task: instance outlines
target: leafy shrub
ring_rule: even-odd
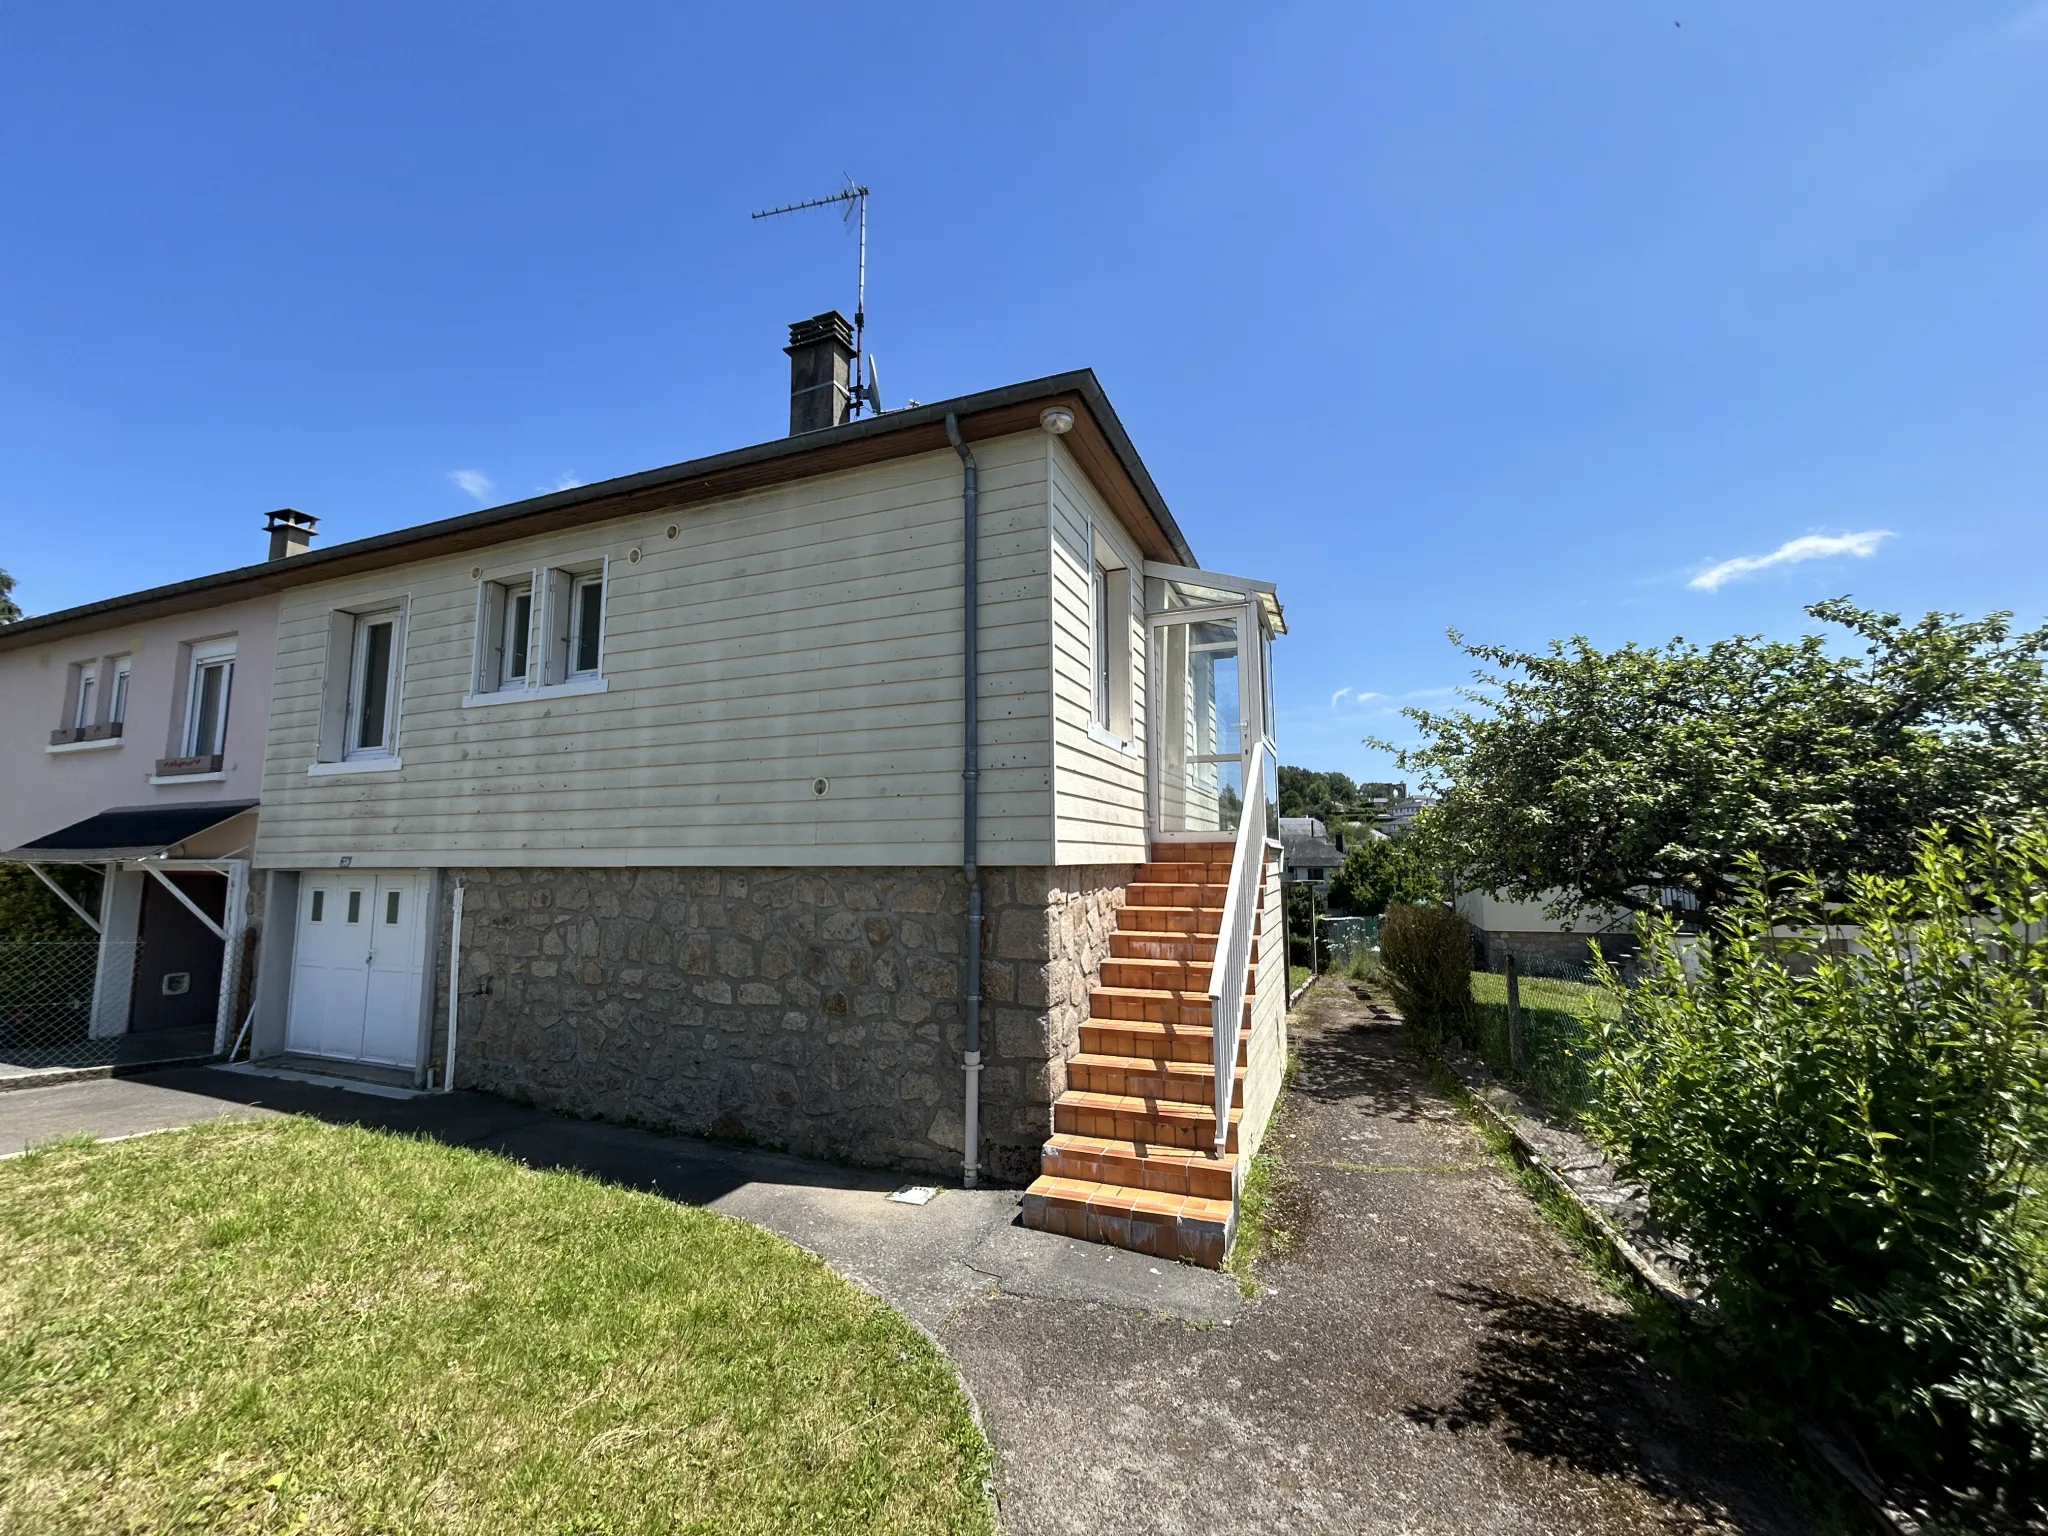
[[[1435,1044],[1468,1030],[1471,1011],[1471,938],[1465,919],[1443,907],[1395,904],[1387,910],[1380,932],[1380,959],[1388,987],[1404,1019],[1428,1043]]]
[[[1892,1453],[1956,1486],[2002,1486],[2008,1496],[2039,1498],[2048,1482],[2048,1214],[2041,1181],[2048,1144],[2048,834],[2023,832],[2003,841],[1984,828],[1958,844],[1927,836],[1908,879],[1856,878],[1844,909],[1828,912],[1811,882],[1771,887],[1752,864],[1741,896],[1702,945],[1700,973],[1688,980],[1668,921],[1645,921],[1640,984],[1627,996],[1628,1021],[1606,1023],[1595,1039],[1593,1125],[1629,1177],[1646,1189],[1656,1221],[1689,1249],[1719,1333],[1749,1382],[1774,1384],[1785,1402],[1862,1422]]]

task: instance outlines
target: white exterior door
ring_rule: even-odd
[[[292,1052],[409,1067],[417,1064],[425,957],[425,879],[421,875],[321,872],[302,876],[286,1047]]]

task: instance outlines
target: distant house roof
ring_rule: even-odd
[[[1298,869],[1322,871],[1343,865],[1345,856],[1329,839],[1324,824],[1317,818],[1283,818],[1279,819],[1280,840],[1283,847],[1283,864],[1289,872]]]

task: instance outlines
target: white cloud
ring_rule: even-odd
[[[479,501],[487,500],[494,489],[493,482],[478,469],[462,469],[450,472],[448,478],[466,494]]]
[[[1362,705],[1368,701],[1382,697],[1378,692],[1357,690],[1347,686],[1338,689],[1331,696],[1330,707],[1334,709],[1348,696],[1354,704]]]
[[[1766,555],[1739,557],[1722,561],[1693,577],[1688,584],[1693,589],[1711,592],[1731,581],[1745,578],[1775,567],[1843,555],[1867,558],[1875,553],[1880,543],[1893,535],[1887,529],[1836,535],[1807,535],[1792,539]]]
[[[539,488],[542,492],[559,492],[581,487],[584,483],[580,479],[564,473],[553,485]]]

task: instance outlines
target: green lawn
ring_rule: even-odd
[[[202,1128],[100,1146],[60,1145],[0,1164],[0,1530],[47,1532],[577,1532],[988,1531],[988,1451],[946,1361],[907,1321],[796,1248],[752,1226],[648,1196],[423,1141],[289,1120]]]
[[[1290,995],[1309,979],[1311,973],[1308,966],[1290,964],[1288,968],[1288,990]]]
[[[1619,1017],[1617,1003],[1597,986],[1533,977],[1521,978],[1518,989],[1523,1015],[1525,1072],[1514,1072],[1510,1049],[1504,975],[1474,971],[1471,980],[1479,1054],[1495,1072],[1518,1081],[1547,1107],[1569,1118],[1577,1115],[1590,1101],[1591,1087],[1584,1064],[1584,1037],[1600,1020]]]

